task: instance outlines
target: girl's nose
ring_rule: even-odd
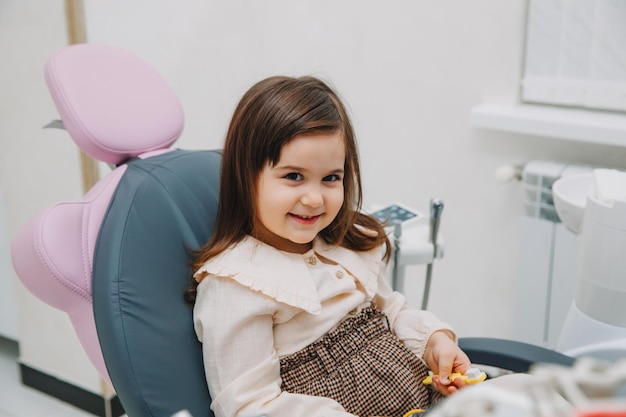
[[[322,192],[316,187],[311,187],[301,198],[301,204],[311,207],[319,207],[323,204],[324,200]]]

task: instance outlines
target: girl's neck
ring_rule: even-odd
[[[264,243],[273,247],[278,250],[290,253],[304,254],[305,253],[312,249],[313,242],[303,243],[297,243],[281,237],[262,227],[252,234],[253,237]]]

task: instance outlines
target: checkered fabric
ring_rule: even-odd
[[[420,383],[428,373],[426,365],[399,340],[390,330],[386,316],[373,305],[363,309],[356,315],[345,320],[335,329],[322,338],[298,352],[281,359],[282,390],[287,392],[332,398],[341,404],[348,412],[362,417],[371,416],[401,417],[408,411],[415,408],[427,409],[440,400],[443,396]]]

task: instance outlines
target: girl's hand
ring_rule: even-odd
[[[427,345],[424,356],[424,360],[429,368],[438,376],[433,377],[433,386],[437,391],[446,396],[455,392],[466,385],[462,378],[457,378],[451,383],[450,376],[453,372],[464,373],[471,367],[471,363],[468,357],[457,345],[447,332],[443,331],[437,331],[431,337]]]

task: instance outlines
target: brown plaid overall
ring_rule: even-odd
[[[401,342],[389,329],[386,316],[374,306],[364,308],[359,314],[347,319],[321,339],[313,343],[300,351],[281,359],[282,390],[287,392],[332,398],[341,404],[348,412],[362,417],[373,416],[401,417],[410,410],[416,408],[427,409],[443,397],[438,393],[422,385],[421,381],[428,375],[427,366]]]

